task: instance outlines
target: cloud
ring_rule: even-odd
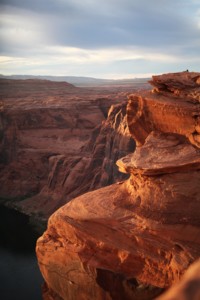
[[[92,64],[97,66],[100,74],[103,66],[107,73],[109,67],[119,73],[120,69],[124,71],[130,69],[129,64],[136,69],[145,67],[149,68],[166,69],[167,64],[174,67],[176,63],[180,67],[184,66],[184,60],[192,65],[195,60],[198,67],[199,65],[198,53],[200,46],[200,2],[193,0],[153,0],[149,1],[143,0],[101,0],[101,2],[93,0],[33,0],[2,0],[0,4],[0,12],[1,25],[0,30],[1,52],[2,56],[16,58],[18,62],[30,60],[40,62],[43,70],[54,63],[58,68],[63,69],[60,64],[61,59],[68,70],[77,70],[82,71],[84,65],[87,70],[92,69]],[[8,69],[12,67],[7,65]]]

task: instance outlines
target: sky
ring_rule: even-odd
[[[0,73],[6,75],[16,74],[66,76],[86,76],[100,78],[125,78],[146,77],[157,74],[183,71],[187,69],[191,71],[200,71],[200,0],[63,0],[0,0]]]

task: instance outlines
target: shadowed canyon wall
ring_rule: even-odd
[[[73,198],[86,192],[92,190],[111,184],[114,182],[124,180],[127,176],[119,172],[117,167],[114,163],[118,158],[122,157],[126,154],[132,152],[135,148],[135,144],[129,132],[126,117],[126,103],[111,106],[108,114],[108,118],[93,130],[89,140],[76,155],[55,155],[50,157],[49,162],[49,171],[48,180],[39,194],[24,201],[18,204],[18,207],[22,210],[36,216],[42,216],[47,218],[58,208]]]

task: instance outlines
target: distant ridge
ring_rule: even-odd
[[[55,81],[59,82],[64,81],[79,87],[93,87],[95,86],[118,85],[116,86],[123,85],[140,84],[142,84],[147,83],[150,78],[143,78],[123,79],[101,79],[90,77],[69,76],[48,76],[23,75],[8,75],[8,76],[0,74],[0,78],[7,79],[13,79],[15,80],[20,79],[24,80],[29,79],[39,79],[46,80]]]

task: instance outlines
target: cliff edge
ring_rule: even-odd
[[[200,206],[200,145],[199,141],[200,127],[200,73],[184,72],[153,77],[151,83],[154,87],[153,91],[130,95],[127,110],[127,117],[129,130],[137,145],[136,151],[120,159],[117,163],[121,171],[131,174],[128,180],[85,194],[73,200],[55,212],[49,219],[47,231],[38,239],[36,251],[40,268],[46,282],[46,286],[44,290],[44,299],[84,300],[88,299],[113,299],[118,300],[125,299],[153,299],[159,295],[163,289],[170,287],[174,283],[179,281],[192,262],[199,258],[200,240],[200,220],[199,216]]]

